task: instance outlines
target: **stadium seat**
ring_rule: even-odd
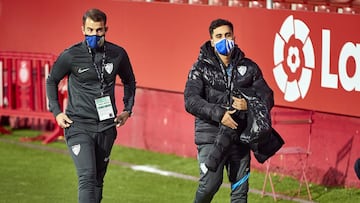
[[[312,5],[299,3],[295,3],[291,5],[291,10],[302,11],[313,11],[313,7],[315,6]]]
[[[192,4],[207,4],[208,2],[208,0],[189,0],[189,2],[187,3]]]
[[[306,4],[306,1],[304,0],[273,0],[273,2],[283,2],[293,4],[297,3]]]
[[[227,0],[208,0],[208,4],[214,6],[223,6],[227,5]]]
[[[353,0],[351,4],[354,8],[355,6],[357,10],[358,9],[360,8],[360,0]]]
[[[307,0],[302,2],[305,2],[303,3],[314,5],[327,5],[328,1],[329,0]]]
[[[179,4],[188,3],[188,0],[169,0],[170,3],[178,3]]]
[[[249,1],[247,0],[229,0],[228,2],[228,6],[233,7],[248,7],[249,5]]]
[[[359,14],[360,12],[360,0],[329,0],[329,4],[337,7],[337,11],[338,13],[347,14]]]
[[[271,8],[276,9],[291,9],[291,3],[285,2],[273,2],[273,7]]]
[[[325,5],[315,5],[314,7],[314,11],[317,12],[329,12],[327,13],[333,12],[337,12],[337,7],[333,6]]]
[[[153,0],[132,0],[130,1],[139,2],[153,2]]]
[[[350,7],[341,7],[339,8],[338,9],[338,13],[347,14],[360,14],[360,8]]]
[[[250,1],[249,2],[249,8],[266,8],[266,3],[265,1],[257,0],[252,0]]]
[[[350,4],[351,2],[351,0],[329,0],[329,3],[334,4]]]

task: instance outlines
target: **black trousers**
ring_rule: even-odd
[[[235,137],[239,137],[238,136],[235,132],[235,131],[225,126],[221,125],[219,132],[214,143],[214,145],[209,152],[208,155],[207,159],[205,160],[205,164],[210,171],[216,171],[218,168],[220,163],[223,159],[226,153],[229,149],[231,144],[234,143]]]
[[[208,170],[205,164],[209,154],[213,148],[215,144],[206,144],[198,145],[198,160],[199,164],[200,174],[199,184],[194,199],[194,203],[210,203],[216,193],[219,189],[222,183],[223,179],[223,169],[226,168],[227,172],[228,178],[231,184],[231,203],[246,203],[248,194],[249,186],[248,181],[250,173],[250,149],[247,145],[243,144],[239,144],[231,143],[227,151],[224,155],[218,166],[217,170],[213,171]]]
[[[208,169],[212,171],[216,171],[220,163],[224,157],[230,146],[231,145],[235,143],[241,143],[240,138],[240,134],[246,129],[247,125],[247,121],[245,115],[246,114],[241,114],[241,111],[236,111],[232,116],[234,120],[238,123],[238,126],[236,130],[234,130],[228,127],[221,124],[220,125],[219,130],[214,143],[214,146],[209,153],[207,160],[205,160],[205,163]]]
[[[76,168],[78,179],[78,199],[79,203],[97,203],[101,202],[102,196],[104,177],[108,166],[110,153],[117,135],[116,127],[112,127],[102,132],[91,132],[82,126],[73,125],[66,129],[65,130],[65,137],[68,148],[74,162]]]

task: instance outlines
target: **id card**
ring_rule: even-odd
[[[105,96],[95,99],[95,102],[99,118],[100,122],[101,121],[111,118],[114,118],[114,113],[112,104],[110,98],[110,96]]]

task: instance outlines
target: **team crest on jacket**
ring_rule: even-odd
[[[106,64],[105,65],[105,69],[108,74],[111,74],[113,70],[113,63],[108,63]]]
[[[74,153],[77,157],[79,153],[81,148],[80,144],[75,145],[71,146],[71,149],[73,153]]]
[[[238,66],[237,69],[241,76],[244,76],[247,70],[247,67],[245,66]]]

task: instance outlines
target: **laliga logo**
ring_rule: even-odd
[[[295,20],[292,15],[285,19],[280,29],[279,33],[276,33],[274,44],[274,62],[275,66],[273,72],[277,85],[284,94],[284,98],[286,101],[293,102],[300,98],[304,99],[310,87],[312,75],[312,71],[315,67],[315,57],[312,42],[309,36],[309,29],[305,23],[300,20],[296,19]],[[337,67],[338,73],[330,73],[330,30],[326,29],[322,29],[322,40],[321,45],[322,49],[321,62],[321,88],[339,89],[339,82],[344,90],[348,92],[355,91],[360,93],[360,43],[345,42],[340,51]],[[350,60],[354,61],[355,66],[355,70],[353,74],[349,74],[348,69],[352,65],[349,65]]]
[[[280,89],[284,94],[284,100],[291,102],[296,101],[297,99],[305,97],[309,89],[311,81],[312,71],[315,65],[313,45],[309,36],[309,29],[305,23],[299,20],[293,18],[293,16],[289,16],[283,23],[279,33],[276,33],[274,44],[274,60],[275,68],[272,70],[277,84]]]

